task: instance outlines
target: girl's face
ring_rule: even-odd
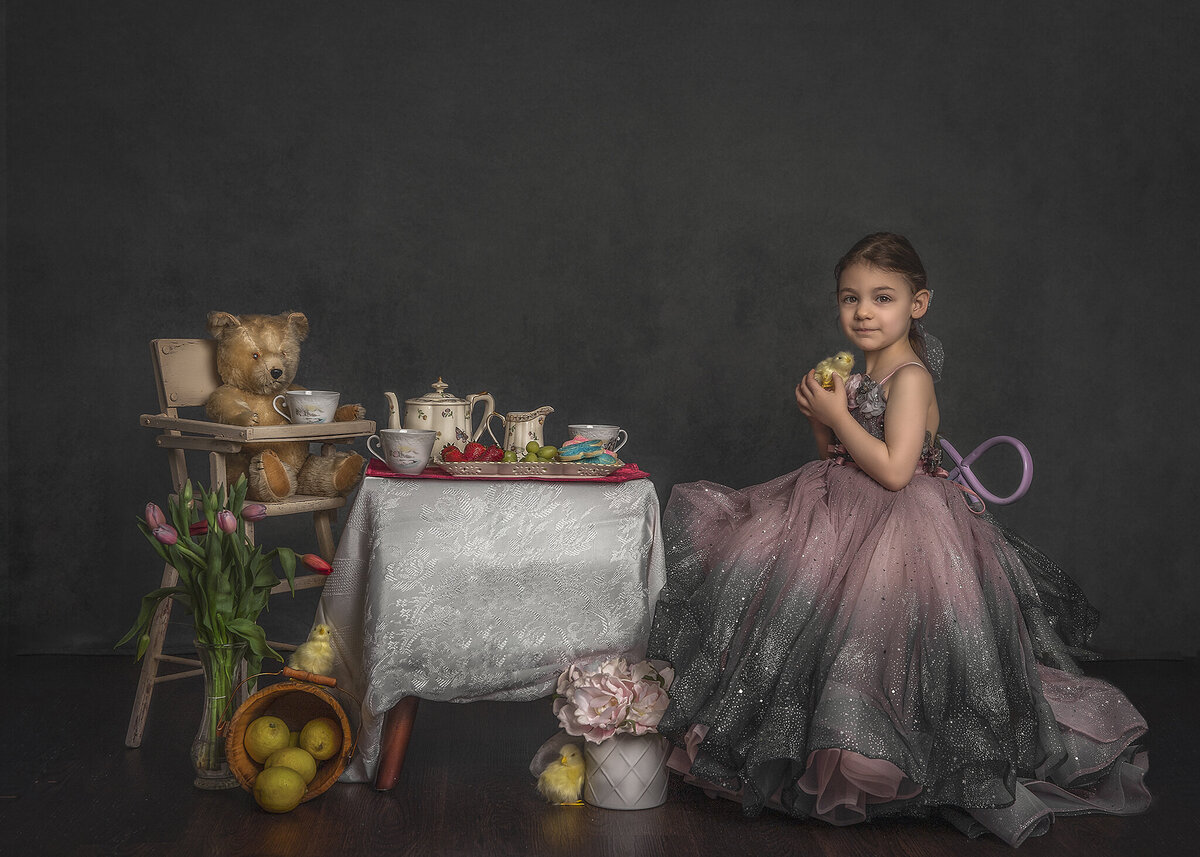
[[[850,342],[865,352],[881,351],[902,340],[907,340],[911,320],[925,314],[929,293],[925,290],[914,293],[906,279],[899,274],[882,270],[862,263],[855,263],[843,270],[838,286],[839,319],[843,332]]]

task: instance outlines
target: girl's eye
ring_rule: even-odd
[[[260,358],[260,354],[258,352],[254,352],[251,357],[255,360],[257,360]]]
[[[885,303],[891,301],[891,297],[887,295],[880,295],[878,299],[881,302]]]
[[[848,295],[848,296],[843,297],[843,303],[854,303],[857,299],[853,296]]]

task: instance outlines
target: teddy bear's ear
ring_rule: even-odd
[[[241,322],[238,317],[226,312],[213,311],[208,314],[207,319],[207,328],[210,334],[215,338],[220,338],[227,330],[241,326]]]
[[[309,332],[309,324],[305,314],[298,312],[292,311],[285,314],[287,322],[293,329],[298,340],[303,341],[306,339]]]

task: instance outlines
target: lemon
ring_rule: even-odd
[[[338,752],[342,744],[342,736],[340,727],[332,718],[320,717],[308,721],[301,730],[299,742],[299,746],[310,753],[317,760],[323,761],[332,757]]]
[[[277,766],[264,769],[256,778],[253,789],[254,798],[265,811],[276,813],[283,813],[291,811],[301,802],[306,790],[306,785],[301,775],[289,767]]]
[[[264,764],[267,769],[279,766],[290,768],[300,774],[306,785],[314,779],[317,771],[317,764],[311,753],[297,746],[274,751]]]
[[[294,747],[299,747],[299,731],[291,731],[289,734],[289,746]]]
[[[289,746],[289,730],[287,724],[280,718],[272,716],[261,716],[252,721],[247,728],[244,738],[244,746],[249,756],[256,762],[261,764],[274,752]]]

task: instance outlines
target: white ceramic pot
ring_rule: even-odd
[[[396,395],[389,392],[384,394],[389,403],[389,428],[400,428],[436,431],[436,438],[433,456],[439,459],[442,446],[452,444],[462,450],[468,442],[477,441],[494,410],[495,405],[493,397],[487,392],[472,394],[463,399],[447,393],[447,386],[439,376],[438,382],[432,385],[434,391],[423,396],[406,400],[402,426]],[[476,429],[472,432],[472,409],[477,402],[484,402],[484,411]]]
[[[555,410],[549,406],[543,406],[529,412],[513,412],[506,414],[492,413],[489,418],[488,431],[494,441],[504,449],[514,451],[523,456],[530,441],[534,441],[540,446],[544,445],[543,428],[546,416]],[[503,423],[502,441],[497,438],[490,423],[490,418],[499,418]]]
[[[657,807],[666,801],[668,786],[668,774],[666,766],[670,745],[664,737],[656,733],[649,733],[644,735],[618,734],[598,744],[585,742],[586,773],[584,782],[583,797],[588,804],[606,809],[633,810]]]

